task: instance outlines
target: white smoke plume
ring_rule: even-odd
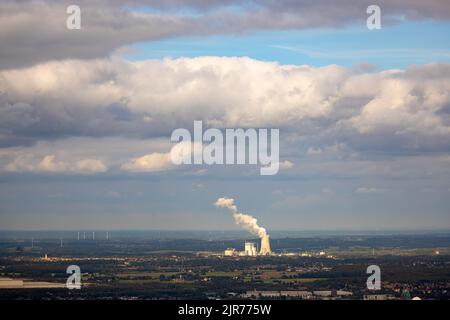
[[[230,198],[218,198],[214,204],[215,206],[229,209],[230,213],[232,214],[236,224],[244,227],[245,229],[261,238],[267,235],[266,229],[257,225],[257,219],[250,215],[238,212],[237,206],[234,203],[234,199]]]

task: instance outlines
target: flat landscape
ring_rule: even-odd
[[[33,238],[33,246],[27,238],[2,238],[0,242],[0,277],[23,281],[30,284],[14,288],[0,288],[0,299],[231,299],[369,299],[376,295],[378,299],[409,299],[416,297],[423,299],[450,299],[450,234],[384,235],[343,235],[288,238],[272,238],[272,252],[271,256],[224,256],[224,250],[228,248],[242,248],[246,240],[241,238],[196,238],[184,238],[185,234],[177,234],[182,237],[164,238],[145,237],[141,234],[127,237],[115,237],[109,239],[70,239],[67,234],[61,247],[61,240],[56,238]],[[65,271],[70,264],[80,266],[82,286],[80,290],[70,290],[65,287],[68,275]],[[381,290],[368,290],[366,283],[368,276],[366,270],[369,265],[378,265],[381,270]],[[37,283],[33,288],[30,283]]]

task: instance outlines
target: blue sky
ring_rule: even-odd
[[[398,68],[405,68],[412,64],[423,64],[435,62],[450,62],[450,22],[421,21],[383,26],[380,30],[368,30],[365,25],[334,29],[291,31],[272,31],[248,33],[237,35],[223,35],[204,37],[192,37],[174,38],[137,44],[133,45],[130,53],[125,54],[126,58],[133,61],[151,59],[205,56],[245,56],[264,61],[276,61],[282,64],[304,64],[316,66],[323,66],[331,64],[336,64],[350,67],[363,63],[371,64],[376,70]]]

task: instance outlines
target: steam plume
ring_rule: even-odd
[[[245,229],[261,238],[266,237],[267,233],[265,228],[258,226],[257,219],[250,215],[238,212],[237,206],[234,203],[234,199],[230,198],[218,198],[214,204],[215,206],[223,208],[227,208],[233,216],[235,223],[244,227]]]

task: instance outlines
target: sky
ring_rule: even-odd
[[[283,30],[261,31],[243,35],[220,35],[203,38],[195,37],[189,37],[182,39],[167,39],[136,44],[130,52],[125,54],[126,58],[133,61],[145,60],[150,58],[155,59],[206,56],[225,56],[230,57],[245,56],[264,61],[275,61],[281,64],[287,64],[321,66],[336,64],[348,67],[360,64],[369,64],[378,70],[396,68],[405,68],[412,64],[421,64],[450,61],[450,45],[448,32],[449,24],[445,22],[419,21],[392,25],[370,33],[364,24],[352,25],[342,30],[329,29],[297,30]]]
[[[369,30],[366,26],[368,1],[299,1],[231,0],[225,1],[179,0],[76,1],[81,10],[81,30],[68,30],[66,7],[74,2],[43,0],[6,1],[0,4],[0,206],[0,230],[97,229],[239,230],[228,212],[212,205],[220,197],[233,198],[238,209],[257,218],[260,225],[269,230],[450,230],[450,4],[446,0],[418,1],[395,0],[378,2],[381,10],[381,30]],[[171,132],[177,128],[193,129],[194,120],[202,120],[207,128],[275,128],[280,130],[280,172],[275,176],[260,176],[258,165],[191,165],[175,166],[169,161]]]

